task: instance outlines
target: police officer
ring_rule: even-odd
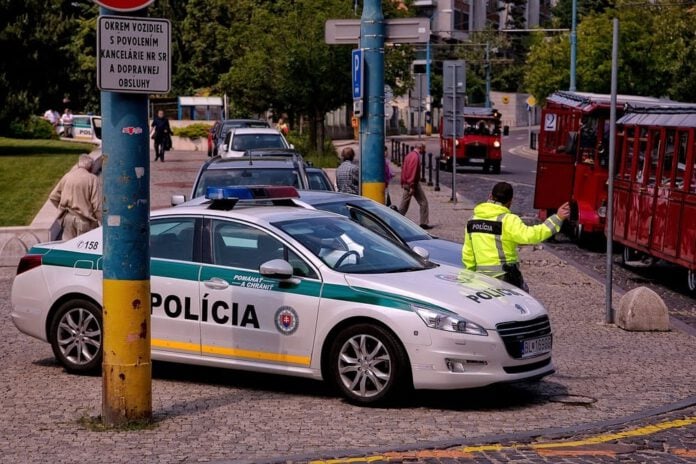
[[[488,201],[474,207],[474,215],[467,223],[462,254],[463,265],[469,270],[475,271],[499,278],[528,292],[518,265],[517,245],[537,244],[549,238],[560,231],[563,220],[567,219],[570,213],[570,208],[567,202],[560,206],[557,213],[548,218],[541,224],[534,226],[526,226],[520,218],[509,210],[513,196],[512,186],[506,182],[499,182],[493,188]]]

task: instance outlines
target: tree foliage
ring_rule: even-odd
[[[610,92],[613,18],[619,18],[619,42],[618,93],[664,97],[682,101],[696,101],[696,84],[693,80],[696,54],[696,9],[692,6],[646,2],[641,4],[618,2],[615,9],[611,9],[585,17],[578,27],[576,78],[578,90],[590,92],[606,93]],[[529,53],[524,78],[526,89],[542,101],[553,90],[567,88],[569,80],[569,47],[567,37],[537,38]]]

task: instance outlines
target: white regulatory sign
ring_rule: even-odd
[[[97,48],[97,83],[99,88],[104,91],[131,93],[169,93],[171,80],[170,21],[163,19],[116,16],[100,16],[98,21]]]

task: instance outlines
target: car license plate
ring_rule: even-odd
[[[521,354],[522,358],[533,356],[551,351],[552,347],[552,338],[551,334],[546,336],[522,341]]]

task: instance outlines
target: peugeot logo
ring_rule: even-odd
[[[515,304],[515,308],[522,314],[528,314],[529,312],[525,307],[519,304]]]

